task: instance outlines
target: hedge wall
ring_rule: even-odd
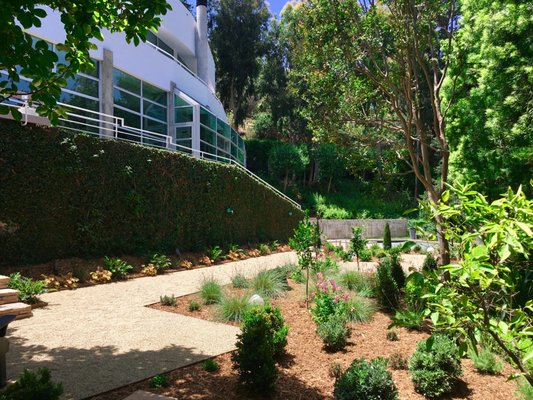
[[[19,123],[4,120],[0,125],[0,264],[37,263],[70,256],[89,257],[106,255],[145,254],[151,251],[198,250],[210,245],[230,243],[242,244],[248,242],[270,240],[286,240],[303,214],[287,202],[234,167],[195,159],[182,154],[164,151],[127,143],[101,139],[33,126],[22,127]]]

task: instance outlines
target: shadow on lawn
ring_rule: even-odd
[[[49,348],[39,345],[31,345],[27,339],[16,336],[17,328],[8,330],[8,338],[10,342],[10,349],[7,360],[8,379],[16,379],[25,368],[34,371],[42,367],[50,369],[52,373],[52,379],[56,382],[62,382],[65,390],[64,399],[79,399],[94,395],[141,380],[166,371],[172,370],[181,365],[189,365],[202,359],[207,356],[191,348],[179,346],[168,346],[157,351],[134,349],[122,354],[115,346],[100,346],[84,349],[85,348],[65,347]]]

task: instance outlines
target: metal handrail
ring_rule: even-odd
[[[223,162],[240,170],[259,183],[265,186],[297,208],[301,210],[301,206],[295,201],[285,194],[249,170],[235,159],[213,154],[189,147],[181,145],[175,142],[171,136],[158,133],[125,125],[123,118],[95,111],[64,103],[58,102],[59,106],[66,108],[66,115],[70,117],[84,120],[79,121],[62,117],[58,119],[63,122],[76,125],[76,127],[60,125],[60,128],[97,136],[104,139],[112,139],[136,143],[139,141],[122,137],[120,135],[126,135],[140,139],[140,143],[147,146],[169,151],[178,151],[183,152],[192,157],[197,157],[210,162]],[[23,113],[25,123],[28,123],[28,109],[30,109],[28,101],[11,98],[5,105],[16,108]],[[69,109],[75,110],[94,115],[94,117],[78,114],[67,109]],[[147,140],[158,143],[157,144],[146,142]]]

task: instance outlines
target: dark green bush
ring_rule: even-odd
[[[432,253],[428,253],[425,258],[423,263],[422,270],[426,272],[432,271],[437,269],[437,262]]]
[[[345,348],[350,332],[349,328],[347,324],[347,319],[345,315],[337,314],[332,314],[325,320],[317,325],[317,333],[323,341],[325,349],[332,352],[339,351]]]
[[[41,368],[35,373],[25,369],[17,381],[11,385],[9,385],[3,393],[3,396],[8,400],[58,400],[63,391],[63,387],[61,383],[55,383],[51,381],[51,372],[46,368]]]
[[[385,250],[390,250],[392,246],[391,236],[390,227],[388,223],[387,222],[384,229],[383,248]]]
[[[220,366],[218,362],[212,359],[208,359],[202,362],[202,369],[207,372],[215,372],[219,370],[220,368]]]
[[[104,269],[110,271],[112,275],[112,279],[122,279],[126,277],[129,272],[134,268],[119,258],[114,258],[104,257]]]
[[[458,349],[454,341],[447,337],[442,335],[436,334],[429,339],[418,343],[416,349],[409,361],[409,368],[416,391],[429,398],[435,398],[451,392],[458,377],[462,375],[461,363]]]
[[[175,296],[173,295],[167,296],[169,295],[162,295],[164,296],[160,296],[160,304],[164,306],[176,306],[176,302],[177,300]]]
[[[149,387],[152,388],[161,388],[168,387],[169,385],[167,377],[163,375],[156,375],[149,379]]]
[[[233,166],[195,159],[183,154],[150,148],[133,144],[68,133],[34,126],[21,127],[19,123],[4,120],[0,125],[0,222],[10,226],[9,233],[0,235],[0,264],[35,263],[74,256],[79,257],[117,256],[122,254],[143,255],[155,251],[170,255],[178,247],[180,251],[199,250],[221,243],[243,244],[252,241],[288,240],[303,214],[289,203]],[[234,213],[227,214],[228,206]]]
[[[288,330],[281,316],[279,309],[274,309],[268,304],[263,307],[254,307],[246,312],[243,321],[242,332],[238,335],[237,348],[232,357],[234,368],[238,370],[240,382],[252,391],[261,392],[267,392],[272,390],[277,374],[275,363],[276,358],[284,352]]]
[[[392,266],[389,258],[385,258],[377,265],[376,282],[376,290],[379,303],[386,310],[393,310],[398,308],[400,300],[400,292],[397,284],[392,275]]]
[[[399,289],[402,289],[405,285],[406,277],[400,262],[400,254],[391,254],[387,257],[390,261],[391,268],[391,272],[392,276],[396,283]]]
[[[38,296],[45,292],[45,285],[43,281],[38,280],[34,280],[30,278],[23,277],[19,272],[15,272],[9,276],[10,279],[8,284],[8,288],[19,291],[19,300],[25,303],[29,304],[33,304],[37,303],[39,299]]]
[[[386,360],[379,358],[369,361],[357,358],[335,383],[334,390],[334,396],[335,400],[399,400],[398,391],[392,379],[390,372],[386,370]]]

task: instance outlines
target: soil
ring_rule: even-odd
[[[361,358],[370,359],[378,357],[388,357],[398,352],[407,360],[415,349],[417,342],[428,337],[427,333],[395,328],[398,334],[399,341],[387,341],[386,336],[387,328],[391,321],[389,315],[378,311],[368,323],[351,324],[352,331],[349,342],[344,351],[333,353],[326,352],[323,348],[322,342],[315,332],[315,325],[305,305],[305,290],[303,285],[289,281],[291,288],[284,297],[271,301],[274,305],[279,306],[286,323],[289,327],[287,355],[278,366],[279,373],[275,391],[270,398],[277,400],[288,399],[303,399],[308,400],[333,399],[333,389],[335,378],[330,375],[330,366],[334,363],[339,363],[345,370],[354,359]],[[260,399],[264,396],[243,391],[238,385],[238,374],[232,369],[231,352],[214,357],[221,367],[218,372],[204,372],[200,362],[165,374],[170,384],[168,388],[154,389],[150,388],[148,379],[143,381],[93,397],[94,400],[121,400],[137,390],[144,390],[181,399]],[[516,384],[506,378],[513,370],[507,364],[503,372],[497,375],[484,375],[477,372],[469,359],[462,359],[463,375],[453,394],[444,399],[507,400],[514,398]],[[189,315],[210,320],[219,321],[214,306],[202,306],[201,311],[189,312],[188,305],[190,300],[200,301],[197,293],[179,298],[176,307],[150,306],[157,309]],[[425,398],[414,391],[414,387],[407,370],[390,370],[402,400],[421,400]]]

